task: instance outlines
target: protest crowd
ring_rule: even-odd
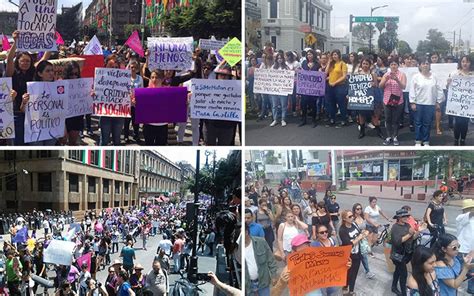
[[[24,29],[12,33],[13,44],[3,41],[4,60],[0,59],[0,105],[6,112],[1,113],[0,143],[4,145],[32,146],[79,145],[94,143],[101,146],[130,144],[151,146],[160,145],[184,145],[186,134],[191,130],[192,146],[205,145],[233,146],[241,144],[236,139],[237,133],[241,134],[241,56],[240,41],[236,38],[225,41],[210,39],[195,40],[191,37],[151,37],[144,47],[136,30],[124,45],[103,46],[96,36],[83,42],[57,40],[51,48],[47,49],[38,44],[38,48],[24,50]],[[86,136],[90,137],[89,142],[81,141]]]
[[[246,295],[341,295],[341,286],[343,295],[359,295],[357,285],[358,271],[363,268],[366,279],[377,281],[379,277],[370,269],[375,248],[390,247],[390,253],[386,256],[387,264],[394,267],[390,293],[386,291],[383,295],[404,295],[414,296],[425,295],[456,296],[460,286],[466,284],[468,294],[474,294],[474,260],[474,199],[463,199],[462,209],[456,219],[457,235],[447,234],[444,228],[447,222],[443,199],[445,193],[441,190],[435,191],[423,217],[413,217],[410,212],[412,207],[406,205],[392,214],[377,205],[377,197],[370,197],[367,204],[356,203],[349,209],[340,208],[335,194],[329,189],[324,192],[317,192],[313,183],[309,190],[302,190],[297,179],[285,179],[277,187],[265,186],[262,180],[255,181],[250,178],[247,183],[245,198],[245,227]],[[422,234],[429,237],[422,240]],[[348,276],[341,279],[341,273]]]
[[[416,146],[429,146],[432,126],[437,136],[448,132],[443,129],[443,119],[448,121],[449,133],[453,133],[453,142],[455,146],[465,146],[472,106],[462,100],[473,91],[474,65],[471,55],[463,56],[456,60],[451,56],[442,57],[435,52],[422,56],[407,54],[400,56],[394,53],[389,55],[371,53],[367,54],[353,52],[345,56],[338,50],[324,52],[308,48],[301,52],[276,50],[271,43],[267,43],[263,50],[257,51],[248,50],[246,54],[246,78],[247,110],[257,116],[257,121],[267,120],[270,127],[287,125],[290,116],[300,117],[299,127],[307,126],[310,115],[312,127],[323,126],[330,128],[344,128],[356,123],[358,128],[353,130],[354,138],[364,138],[370,129],[370,135],[380,138],[380,143],[384,145],[399,145],[399,130],[408,125]]]
[[[0,295],[36,295],[44,290],[44,295],[177,295],[170,284],[169,275],[175,273],[186,273],[190,267],[190,258],[194,243],[192,237],[193,223],[186,224],[186,205],[167,203],[157,205],[146,204],[141,207],[129,207],[128,209],[110,208],[99,211],[86,211],[82,219],[74,219],[71,214],[35,211],[31,213],[1,215],[4,227],[9,228],[10,240],[6,239],[0,249]],[[198,214],[198,253],[212,255],[225,238],[219,232],[215,222],[205,210]],[[220,281],[213,272],[209,272],[209,281],[227,295],[239,295],[238,290]],[[135,262],[141,251],[147,248],[156,249],[156,255],[148,267]],[[148,238],[158,235],[163,236],[157,245],[147,245]],[[99,281],[96,274],[101,270],[108,270],[108,276],[104,282]],[[120,258],[112,261],[110,255],[120,253]],[[61,228],[58,223],[64,220]]]

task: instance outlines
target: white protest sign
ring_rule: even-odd
[[[180,38],[148,38],[149,57],[148,58],[150,70],[190,70],[192,67],[193,41],[193,37],[182,37]]]
[[[199,42],[199,47],[204,50],[218,50],[225,46],[226,45],[228,41],[217,40],[213,39],[200,39]]]
[[[10,95],[12,87],[12,78],[0,78],[0,139],[10,139],[15,137],[14,120],[13,101]]]
[[[95,73],[94,88],[95,96],[93,99],[93,114],[100,116],[115,117],[131,117],[131,100],[130,96],[131,86],[131,70],[124,70],[112,68],[96,68]]]
[[[404,92],[409,92],[413,77],[415,74],[419,73],[419,71],[418,67],[398,67],[399,71],[405,74],[407,83],[406,82],[406,87],[404,90]],[[390,69],[387,71],[390,72]]]
[[[17,44],[17,51],[30,51],[34,52],[45,51],[57,51],[56,36],[56,14],[57,0],[20,0],[18,18],[17,28],[20,32]]]
[[[452,77],[452,81],[450,85],[448,90],[448,94],[446,110],[446,114],[451,115],[463,117],[474,118],[474,76],[456,76]]]
[[[66,114],[66,118],[72,118],[70,117],[80,116],[93,113],[93,99],[91,93],[93,85],[93,78],[83,78],[79,79],[66,80],[69,88],[68,91],[68,106]]]
[[[254,93],[266,94],[275,95],[288,95],[293,93],[294,84],[295,80],[295,71],[286,70],[266,69],[256,69],[254,77]]]
[[[221,80],[199,79],[192,79],[191,91],[192,95],[191,100],[191,118],[223,120],[236,121],[242,121],[241,116],[242,112],[241,107],[242,98],[241,87],[241,80]]]
[[[43,254],[43,259],[44,263],[48,263],[68,266],[72,264],[73,258],[73,253],[76,246],[74,242],[58,240],[52,240],[44,251]]]
[[[68,90],[66,81],[60,81],[51,82],[27,82],[27,90],[30,96],[25,111],[25,121],[24,125],[25,129],[24,140],[27,143],[59,138],[64,136],[65,124],[65,117],[67,105]]]
[[[457,68],[458,64],[454,63],[443,63],[439,64],[431,64],[431,71],[435,76],[438,80],[440,84],[443,89],[447,89],[447,83],[450,75],[457,70]]]
[[[103,51],[100,42],[96,36],[95,34],[93,37],[84,49],[83,54],[86,55],[103,55]]]

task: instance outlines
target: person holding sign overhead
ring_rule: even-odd
[[[415,146],[429,146],[430,132],[432,125],[436,106],[439,108],[440,103],[444,100],[444,92],[440,82],[433,73],[431,73],[429,60],[426,58],[422,58],[419,62],[419,69],[420,73],[415,74],[412,79],[411,87],[409,92],[410,104],[411,109],[415,112],[415,133],[416,135]]]

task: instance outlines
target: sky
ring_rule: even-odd
[[[0,0],[0,5],[1,9],[0,10],[13,11],[17,11],[17,7],[13,5],[7,0]],[[70,7],[75,5],[82,1],[81,0],[59,0],[57,8],[60,10],[61,6],[66,6]],[[85,0],[81,2],[83,3],[83,9],[85,10],[87,7],[92,1],[93,0]],[[19,4],[19,0],[13,0],[14,3]]]
[[[464,0],[359,0],[355,1],[349,0],[330,0],[333,7],[331,14],[331,33],[333,37],[343,37],[349,33],[349,15],[360,16],[370,16],[370,8],[379,6],[388,5],[388,7],[378,9],[373,12],[373,16],[400,16],[398,33],[399,35],[399,40],[405,40],[410,44],[411,48],[415,50],[419,40],[425,40],[427,33],[430,28],[435,28],[442,32],[446,39],[452,42],[453,38],[453,31],[456,30],[456,40],[458,40],[459,30],[461,28],[462,40],[471,39],[471,47],[474,46],[473,32],[474,30],[474,3],[464,3]],[[373,39],[376,43],[377,36]]]
[[[155,149],[160,153],[172,161],[176,162],[181,161],[186,161],[196,168],[196,149],[189,147],[189,149],[175,149],[177,148],[171,149],[167,148],[163,149]],[[227,158],[228,154],[232,149],[220,148],[216,150],[216,161],[222,158]],[[209,148],[210,149],[201,149],[200,155],[200,159],[201,167],[205,164],[206,159],[205,152],[207,150],[213,153],[213,149]],[[212,153],[209,157],[209,163],[211,163],[213,155]]]

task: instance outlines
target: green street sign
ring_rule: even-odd
[[[395,22],[399,22],[399,17],[385,17],[381,16],[375,17],[366,16],[368,17],[363,16],[365,17],[354,17],[354,22],[359,23],[367,22],[369,23],[373,23],[390,22],[388,21]]]

